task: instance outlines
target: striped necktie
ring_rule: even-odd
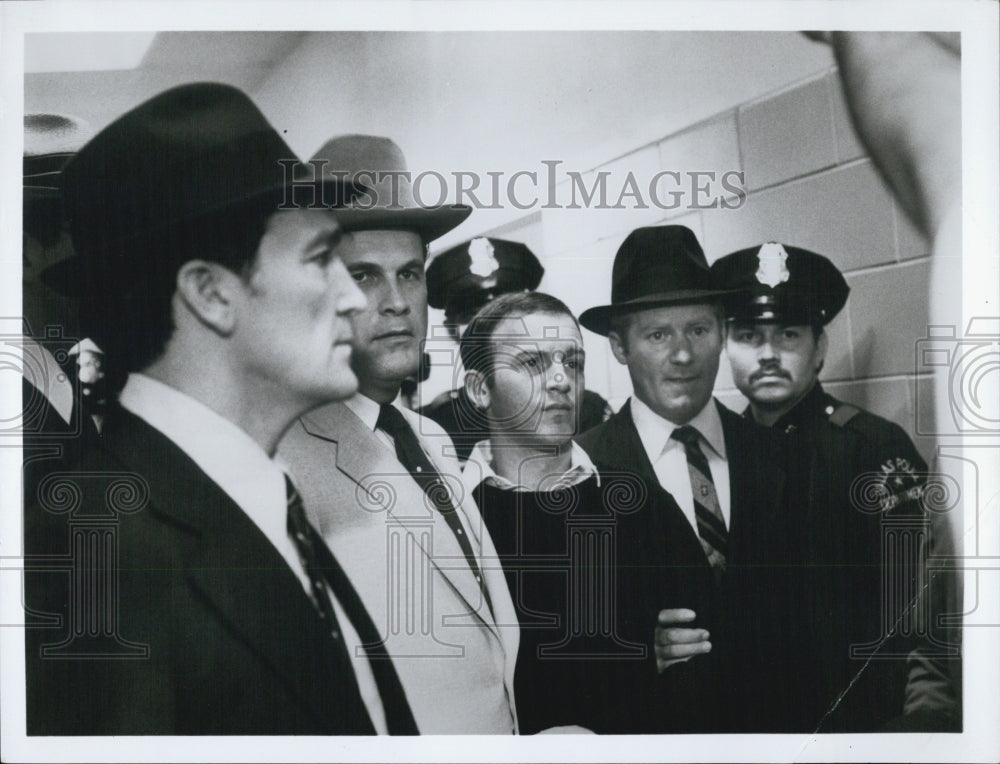
[[[492,615],[492,602],[474,552],[453,504],[448,487],[420,445],[418,439],[400,411],[390,404],[382,404],[376,426],[392,438],[397,458],[419,485],[449,526],[478,584],[485,602]]]
[[[384,708],[389,735],[411,735],[419,733],[400,680],[376,628],[348,577],[306,517],[300,495],[286,474],[287,529],[310,581],[313,601],[320,617],[328,627],[336,643],[343,643],[330,596],[331,590],[354,627],[364,646]]]
[[[717,580],[720,581],[726,566],[728,533],[707,459],[699,444],[700,433],[693,426],[685,425],[674,430],[670,437],[683,444],[688,465],[689,474],[700,541]]]

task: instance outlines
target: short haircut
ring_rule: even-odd
[[[462,336],[459,345],[460,353],[464,368],[468,371],[477,371],[489,378],[492,372],[493,358],[493,339],[497,326],[505,319],[537,314],[558,315],[565,315],[570,317],[579,329],[579,324],[571,310],[559,299],[542,292],[517,292],[502,295],[484,306],[472,319]]]
[[[85,289],[81,306],[81,318],[86,328],[106,351],[108,363],[118,373],[142,370],[161,356],[174,330],[172,301],[176,290],[177,273],[184,263],[195,259],[216,262],[245,278],[250,275],[268,219],[276,210],[253,204],[178,223],[167,230],[149,230],[123,241],[105,243],[106,255],[97,259],[109,264],[141,261],[143,267],[130,267],[128,278],[111,278],[109,274],[97,273],[90,274],[95,282]],[[113,290],[106,287],[109,282],[118,285]]]

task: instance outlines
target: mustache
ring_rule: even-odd
[[[791,381],[791,375],[779,366],[768,366],[762,368],[750,375],[749,381],[751,384],[756,382],[766,376],[773,377],[779,377]]]

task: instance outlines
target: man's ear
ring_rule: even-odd
[[[623,365],[627,365],[627,356],[628,358],[627,346],[617,331],[609,331],[608,337],[612,352],[616,360]]]
[[[467,370],[464,381],[464,387],[466,394],[476,407],[486,412],[491,404],[491,399],[489,387],[486,382],[486,376],[481,371],[471,370]]]
[[[828,336],[825,331],[822,331],[817,341],[817,346],[814,355],[814,362],[817,374],[821,371],[824,365],[826,355],[828,348]]]
[[[178,271],[176,282],[177,293],[185,307],[203,324],[213,329],[220,334],[227,335],[231,333],[235,324],[235,316],[234,303],[235,291],[242,283],[237,275],[218,263],[201,260],[191,260],[184,263]]]

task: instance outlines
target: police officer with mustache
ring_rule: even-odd
[[[947,730],[957,720],[956,695],[947,678],[947,660],[957,660],[956,650],[935,628],[928,607],[943,584],[923,574],[919,562],[934,545],[924,499],[928,489],[929,470],[906,433],[896,424],[828,395],[818,380],[830,342],[824,328],[846,304],[849,288],[841,273],[826,257],[797,247],[770,242],[721,257],[711,266],[721,288],[734,291],[726,300],[727,329],[726,348],[736,386],[751,401],[743,416],[783,433],[788,443],[790,494],[798,508],[789,515],[792,563],[782,604],[780,650],[787,659],[782,721],[773,716],[767,721],[791,731],[856,732],[890,729]]]

